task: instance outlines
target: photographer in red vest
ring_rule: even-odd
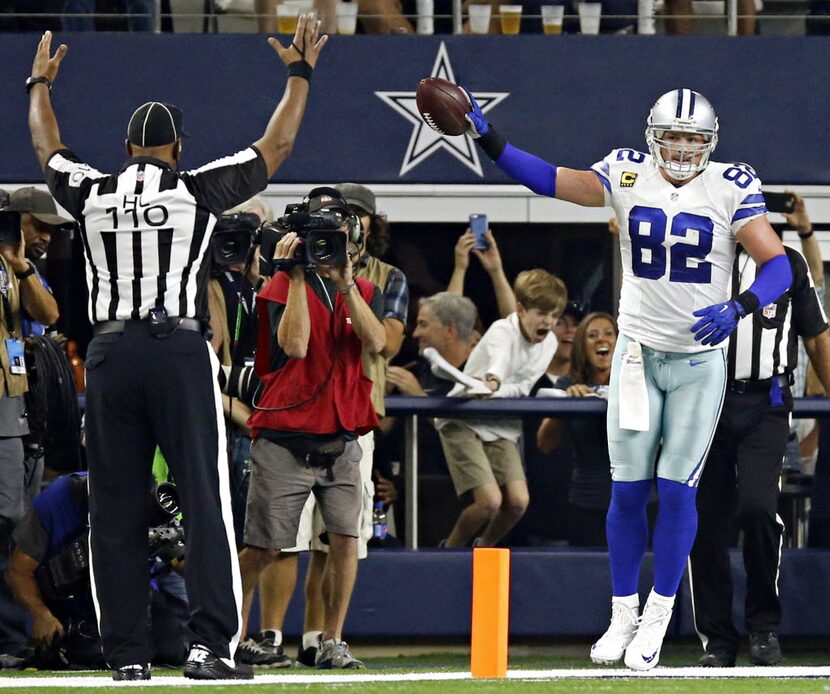
[[[341,637],[357,569],[357,544],[363,495],[359,467],[362,452],[356,438],[379,425],[371,400],[371,382],[363,373],[362,352],[380,353],[386,343],[382,318],[383,295],[373,283],[353,276],[351,254],[360,233],[360,222],[337,191],[331,188],[315,188],[300,205],[290,205],[278,223],[287,231],[275,247],[276,274],[257,297],[260,327],[255,370],[263,382],[262,394],[248,423],[253,437],[251,477],[245,524],[245,547],[240,554],[243,588],[243,614],[245,625],[261,570],[278,557],[280,551],[295,545],[301,513],[308,494],[313,492],[324,519],[330,548],[323,577],[325,600],[325,627],[316,660],[316,668],[363,668]]]

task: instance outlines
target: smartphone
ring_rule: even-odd
[[[768,211],[787,214],[793,213],[795,205],[795,199],[792,193],[787,193],[763,191],[765,201]]]
[[[469,217],[469,226],[476,240],[475,249],[481,250],[485,250],[488,248],[488,244],[485,235],[488,228],[488,220],[486,215],[482,214],[471,214]]]
[[[2,210],[0,213],[0,245],[14,246],[15,247],[19,245],[21,241],[21,217],[20,213],[16,211]]]

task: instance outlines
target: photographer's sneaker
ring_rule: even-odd
[[[639,621],[639,625],[635,636],[625,651],[625,665],[634,670],[644,671],[654,668],[658,663],[664,637],[668,626],[671,620],[674,598],[667,598],[656,594],[652,590]]]
[[[618,662],[623,656],[628,646],[634,638],[637,631],[639,608],[636,604],[626,604],[627,598],[613,598],[612,603],[612,614],[609,628],[591,648],[590,658],[595,664],[612,665]],[[639,598],[635,595],[632,603]]]
[[[321,646],[316,656],[315,668],[320,669],[365,669],[365,665],[360,661],[353,657],[349,650],[346,642],[339,639],[329,639],[321,643]]]
[[[270,652],[264,648],[256,641],[254,637],[250,637],[246,640],[239,643],[236,654],[236,660],[237,662],[257,667],[290,667],[291,663],[290,659],[283,655],[281,647],[279,647],[279,652]]]
[[[253,670],[251,666],[246,664],[235,664],[231,661],[221,658],[202,645],[194,644],[191,649],[183,668],[184,677],[193,679],[210,680],[239,679],[253,679]]]
[[[285,655],[280,635],[280,642],[277,643],[278,632],[271,629],[267,629],[248,636],[251,639],[265,652],[277,658],[271,662],[269,666],[275,668],[287,668],[293,665],[291,658]]]

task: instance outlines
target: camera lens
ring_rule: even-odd
[[[337,249],[337,245],[332,238],[321,236],[314,238],[311,247],[311,251],[316,261],[323,264],[332,259],[336,253]]]
[[[239,252],[240,246],[238,239],[230,237],[223,239],[220,245],[219,250],[223,256],[228,257],[232,256]]]

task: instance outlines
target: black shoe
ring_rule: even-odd
[[[112,680],[120,681],[151,680],[151,675],[149,664],[145,665],[139,664],[132,664],[123,666],[112,671]]]
[[[708,667],[735,667],[736,658],[735,654],[720,650],[713,650],[705,653],[699,660],[698,663],[699,666]]]
[[[253,679],[253,670],[250,665],[242,664],[230,666],[204,646],[200,645],[193,645],[183,668],[183,673],[185,677],[193,679],[214,680],[237,679]]]
[[[760,665],[774,665],[782,661],[783,657],[777,635],[773,632],[752,632],[750,635],[750,660],[753,664]]]

